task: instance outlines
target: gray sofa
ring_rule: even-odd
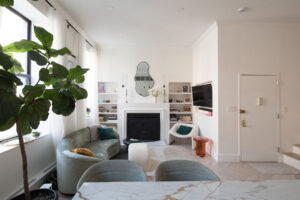
[[[119,153],[120,149],[120,145],[119,136],[115,129],[114,132],[118,139],[100,140],[97,129],[97,128],[101,126],[92,126],[74,132],[70,134],[60,141],[57,147],[56,153],[57,159],[57,167],[58,187],[59,191],[65,194],[76,194],[76,187],[77,183],[84,171],[92,165],[98,162],[109,159]],[[75,148],[86,148],[91,150],[95,154],[96,158],[91,157],[77,154],[69,151]]]

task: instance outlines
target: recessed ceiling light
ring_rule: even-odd
[[[247,11],[249,9],[246,7],[241,7],[237,9],[238,10],[236,11],[241,13]]]

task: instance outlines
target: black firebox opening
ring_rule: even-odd
[[[160,140],[160,114],[158,113],[128,113],[127,116],[127,139],[131,139],[141,141],[156,141]]]

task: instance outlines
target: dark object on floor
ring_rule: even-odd
[[[184,160],[171,160],[160,163],[157,168],[156,168],[154,177],[155,181],[219,181],[220,179],[209,169],[203,165],[199,163],[194,161]]]
[[[120,151],[117,155],[112,158],[112,160],[128,160],[128,153],[127,146],[125,145],[121,145],[120,147]]]
[[[128,150],[128,148],[131,143],[138,143],[143,142],[143,141],[131,139],[124,139],[123,142],[124,145],[126,145],[127,152]]]
[[[46,179],[46,182],[44,183],[50,183],[52,184],[52,188],[53,190],[57,190],[58,189],[57,184],[57,171],[55,170],[53,171],[52,171]]]
[[[54,190],[48,189],[38,189],[30,191],[31,200],[58,200],[58,196]],[[13,200],[23,200],[25,199],[24,194],[22,194],[10,199]]]

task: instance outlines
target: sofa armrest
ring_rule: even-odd
[[[64,150],[63,152],[57,151],[57,163],[58,185],[59,189],[62,193],[69,194],[75,194],[76,192],[76,187],[77,183],[81,176],[87,168],[94,164],[102,161],[102,159],[86,156],[73,153],[68,150]]]

